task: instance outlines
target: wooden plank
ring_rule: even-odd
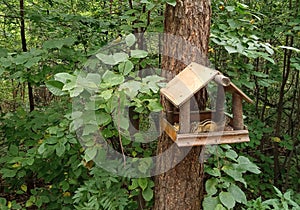
[[[193,62],[189,65],[169,82],[168,83],[165,88],[160,89],[161,94],[165,95],[176,107],[180,106],[188,100],[197,92],[202,88],[206,86],[217,74],[221,74],[217,71],[209,68]]]
[[[244,128],[243,117],[242,101],[242,97],[237,93],[233,93],[232,96],[232,104],[233,122],[233,126],[234,130],[242,130]]]
[[[161,131],[165,131],[168,135],[173,141],[176,141],[177,137],[177,132],[175,130],[174,126],[169,123],[166,119],[162,117],[161,120],[160,125],[161,123]]]
[[[204,145],[225,144],[230,144],[235,143],[248,142],[250,141],[249,137],[248,132],[247,130],[240,130],[238,131],[228,131],[211,133],[189,134],[178,134],[175,142],[179,147],[196,146]]]
[[[253,100],[251,99],[242,91],[235,85],[231,82],[229,86],[223,88],[225,88],[225,92],[226,91],[233,93],[237,93],[246,101],[250,103],[253,103]]]
[[[179,109],[179,127],[180,125],[179,133],[189,133],[190,131],[190,123],[191,125],[190,118],[190,102],[188,99]]]

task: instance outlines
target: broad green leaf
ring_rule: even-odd
[[[147,106],[150,111],[157,112],[162,111],[163,108],[160,102],[155,99],[151,99],[153,100],[149,100],[148,99],[149,103]]]
[[[203,208],[203,210],[214,210],[219,203],[218,197],[214,197],[208,196],[210,197],[205,197],[202,204]]]
[[[46,148],[45,149],[45,144],[41,144],[38,149],[38,153],[41,154],[43,154],[45,152]]]
[[[136,42],[136,38],[134,34],[130,34],[125,37],[125,41],[127,46],[130,47]],[[145,2],[140,2],[143,3]]]
[[[222,191],[219,195],[219,198],[222,204],[229,209],[233,208],[235,205],[235,200],[231,193]]]
[[[85,150],[85,154],[84,158],[86,162],[87,162],[95,158],[97,154],[97,147],[89,147]]]
[[[238,163],[239,163],[238,167],[245,170],[249,171],[253,173],[258,174],[260,173],[260,171],[258,167],[258,166],[253,163],[247,158],[243,156],[240,156],[238,159]]]
[[[143,191],[145,190],[148,184],[148,179],[146,178],[139,178],[138,181],[139,186],[140,186]]]
[[[101,82],[101,75],[97,73],[88,73],[86,77],[86,80],[94,83],[97,85],[98,84]]]
[[[236,181],[238,181],[242,183],[246,186],[247,186],[247,184],[243,178],[242,176],[242,172],[236,169],[231,168],[226,166],[223,166],[222,169],[226,174],[230,176]]]
[[[11,57],[9,58],[5,58],[1,57],[0,60],[0,64],[5,68],[10,67],[12,64],[13,63]]]
[[[231,184],[229,188],[228,189],[228,193],[229,191],[234,198],[235,200],[236,201],[240,203],[246,204],[247,202],[246,196],[244,192],[236,185],[235,184]]]
[[[38,57],[34,57],[29,59],[24,65],[26,68],[30,68],[36,64],[41,60],[41,58],[39,55]]]
[[[257,77],[264,78],[268,78],[269,76],[270,75],[260,72],[254,71],[250,72],[255,76]]]
[[[68,94],[66,92],[62,91],[63,85],[64,87],[64,84],[58,81],[50,80],[52,81],[47,81],[46,84],[46,86],[51,93],[56,96],[60,96]]]
[[[113,54],[113,59],[115,60],[116,64],[127,61],[129,57],[128,54],[121,52],[122,53],[117,53]]]
[[[77,87],[72,90],[70,90],[70,97],[75,97],[80,96],[78,95],[84,91],[83,87]]]
[[[87,135],[92,134],[98,131],[98,126],[93,124],[86,124],[83,129],[83,133],[82,134],[83,136]]]
[[[297,52],[297,53],[300,52],[300,49],[288,46],[278,46],[281,48],[291,50]]]
[[[10,144],[9,150],[9,154],[13,156],[18,156],[19,149],[18,146],[12,144],[11,146]]]
[[[217,190],[218,180],[216,178],[212,178],[208,180],[205,183],[205,189],[208,195],[210,196],[215,194],[216,192],[217,194]]]
[[[234,11],[235,9],[235,7],[233,6],[226,6],[225,9],[230,12]]]
[[[118,65],[119,72],[122,73],[124,74],[122,75],[126,75],[130,73],[134,67],[133,63],[130,61],[125,61],[127,62],[123,62]]]
[[[0,47],[0,57],[6,57],[8,53],[8,50],[6,48]]]
[[[209,174],[210,175],[211,175],[215,177],[220,177],[221,175],[221,173],[219,169],[217,168],[210,169],[212,168],[206,168],[205,172]]]
[[[126,131],[127,129],[128,131],[129,125],[129,119],[120,114],[118,116],[117,114],[115,121],[120,128]]]
[[[0,177],[5,178],[15,177],[16,176],[17,170],[13,170],[5,168],[2,168],[0,171],[0,173],[3,175]]]
[[[149,53],[143,50],[131,50],[131,57],[136,58],[145,58],[148,54]]]
[[[227,208],[226,208],[221,204],[217,204],[214,210],[227,210]]]
[[[44,41],[43,48],[48,49],[53,49],[57,48],[60,49],[64,46],[72,46],[74,44],[75,40],[73,38],[70,37],[63,39],[57,39],[49,40],[45,42]]]
[[[176,0],[166,0],[167,4],[168,4],[174,7],[176,6]]]
[[[137,81],[133,80],[131,80],[129,81],[124,83],[120,85],[119,89],[124,91],[126,95],[130,97],[130,99],[133,99],[138,93],[141,87],[141,83]]]
[[[109,100],[107,99],[111,98],[112,94],[113,94],[113,90],[111,89],[107,89],[109,90],[102,91],[100,94],[100,96],[104,98],[104,100]]]
[[[65,84],[67,81],[75,81],[76,79],[76,77],[72,75],[71,75],[68,73],[58,73],[54,75],[55,80],[59,81]]]
[[[238,156],[238,154],[233,150],[231,149],[227,151],[226,150],[225,155],[226,157],[231,159],[232,160],[236,161],[236,159]]]
[[[65,148],[66,149],[64,144],[60,142],[56,145],[56,147],[55,148],[57,156],[61,157],[65,152]]]
[[[113,56],[114,55],[106,55],[101,53],[97,53],[99,54],[96,54],[96,57],[104,63],[109,65],[113,65],[112,66],[117,64],[119,62],[115,61],[115,60]]]
[[[237,53],[238,52],[234,47],[230,46],[225,46],[225,48],[229,54],[233,53]]]
[[[104,112],[100,112],[100,113],[97,112],[95,113],[96,117],[97,123],[102,126],[102,125],[106,125],[110,123],[112,119],[111,120],[111,115],[108,115],[110,114]]]
[[[108,71],[105,72],[103,76],[103,80],[106,84],[107,83],[111,85],[111,87],[117,85],[122,84],[124,81],[125,80],[123,76],[121,75],[119,75],[113,72],[108,70]]]
[[[143,192],[142,190],[142,195],[145,200],[147,201],[151,201],[153,197],[153,190],[149,187],[147,187]]]

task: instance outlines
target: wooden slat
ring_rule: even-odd
[[[226,131],[218,133],[217,132],[213,133],[187,134],[178,134],[176,139],[175,142],[179,147],[196,146],[205,145],[224,144],[239,143],[244,142],[248,142],[250,141],[249,137],[248,132],[247,130],[241,130],[237,131]]]
[[[242,91],[235,85],[231,82],[229,86],[223,88],[225,88],[225,92],[226,91],[233,93],[237,93],[246,101],[250,103],[253,103],[253,100],[251,99]]]
[[[190,118],[190,101],[188,100],[179,108],[180,112],[179,113],[179,124],[180,130],[179,128],[179,133],[189,133],[190,131],[190,123],[191,125]]]
[[[161,128],[162,130],[160,131],[165,131],[173,141],[176,141],[177,137],[177,132],[175,130],[174,126],[169,123],[165,118],[161,118]]]
[[[202,88],[206,86],[217,74],[221,74],[217,71],[209,68],[193,62],[177,75],[168,83],[166,87],[160,90],[161,94],[165,95],[176,107],[180,106],[188,100],[197,92]]]

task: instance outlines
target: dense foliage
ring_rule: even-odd
[[[93,158],[102,158],[105,153],[98,141],[90,141],[94,131],[100,129],[106,143],[122,153],[132,157],[149,157],[155,154],[155,141],[149,145],[143,142],[147,135],[135,135],[135,143],[130,142],[129,126],[127,120],[115,119],[113,112],[128,106],[142,129],[148,130],[150,123],[149,112],[159,112],[161,108],[158,91],[162,85],[160,76],[140,75],[139,69],[148,68],[159,74],[160,54],[151,52],[151,48],[138,41],[144,39],[131,34],[163,31],[163,13],[165,3],[175,6],[176,0],[142,0],[116,1],[94,0],[90,1],[34,0],[0,0],[0,76],[0,120],[0,209],[150,209],[153,204],[153,177],[129,178],[109,173],[95,164]],[[206,196],[203,202],[204,209],[299,209],[300,195],[299,169],[300,111],[300,90],[299,86],[300,58],[300,25],[298,0],[282,1],[230,1],[212,1],[213,12],[209,55],[212,66],[232,78],[233,82],[254,99],[255,104],[245,105],[244,113],[251,139],[249,143],[208,147],[211,156],[206,163]],[[93,102],[98,108],[89,106],[79,110],[73,110],[71,98],[86,98],[95,95]],[[140,173],[147,174],[152,165],[150,161],[136,162]],[[120,45],[125,45],[126,52],[109,52],[110,48]],[[115,168],[121,167],[123,162],[112,162]],[[82,138],[78,139],[76,133],[78,129]],[[96,112],[96,116],[89,115],[91,110]],[[106,51],[98,51],[105,46]],[[93,72],[96,67],[101,71]]]

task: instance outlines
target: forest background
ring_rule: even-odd
[[[102,88],[110,90],[99,96],[104,103],[112,105],[115,100],[113,96],[114,87],[122,82],[122,77],[145,67],[159,68],[161,60],[160,54],[151,54],[141,50],[129,58],[119,57],[118,63],[113,63],[106,57],[88,58],[97,54],[99,49],[122,35],[122,41],[132,47],[135,41],[131,33],[163,32],[164,9],[166,4],[176,6],[176,1],[169,0],[114,1],[94,0],[88,1],[66,0],[0,0],[0,76],[0,105],[1,109],[0,124],[0,209],[151,209],[154,202],[154,177],[140,178],[129,178],[116,176],[94,165],[92,160],[99,151],[89,147],[84,149],[76,138],[74,120],[70,98],[76,97],[88,88],[87,83],[93,81],[87,74],[85,78],[86,85],[81,86],[71,83],[80,77],[78,71],[101,62],[116,67],[116,74],[107,75],[108,86]],[[203,202],[203,209],[269,209],[299,209],[300,197],[300,167],[299,163],[300,117],[300,90],[299,86],[300,56],[300,21],[298,0],[281,1],[277,0],[258,1],[250,0],[241,1],[230,0],[226,1],[212,1],[212,16],[209,57],[212,66],[231,78],[233,82],[254,100],[254,104],[245,104],[244,108],[245,122],[248,127],[251,141],[247,143],[219,146],[218,153],[209,158],[206,163],[206,196]],[[144,92],[135,93],[132,105],[135,109],[138,118],[143,119],[152,111],[157,112],[161,110],[159,103],[159,79],[152,77],[147,81],[140,81],[146,88]],[[125,153],[134,157],[150,156],[156,153],[156,141],[148,145],[139,142],[131,143],[124,137],[121,144],[118,140],[108,142],[117,150],[125,149]],[[98,122],[103,128],[102,133],[108,139],[119,138],[119,130],[113,123],[108,106],[100,106],[99,111],[102,121]],[[243,164],[242,160],[247,161],[248,165],[240,171],[234,166]],[[142,163],[139,168],[143,173],[149,163]]]

